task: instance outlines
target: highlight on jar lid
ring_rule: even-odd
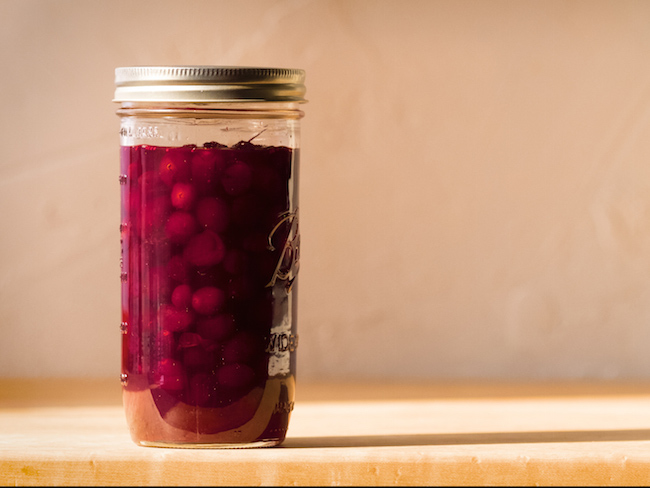
[[[114,102],[245,102],[305,102],[305,70],[297,69],[224,66],[136,66],[115,68],[115,93]]]

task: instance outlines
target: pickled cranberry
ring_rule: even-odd
[[[219,198],[213,197],[205,197],[198,202],[195,210],[196,218],[200,226],[218,233],[224,232],[227,228],[230,221],[230,213],[228,204]]]
[[[162,389],[175,391],[182,390],[185,386],[186,379],[185,378],[185,372],[183,366],[173,359],[166,358],[159,362],[156,373],[156,382]]]
[[[183,182],[174,183],[171,193],[171,202],[174,207],[181,210],[190,210],[194,204],[196,199],[196,192],[194,188],[191,184]]]
[[[172,187],[177,181],[188,181],[190,174],[190,167],[184,153],[179,151],[176,152],[168,152],[162,159],[159,166],[159,177],[168,187]]]
[[[214,231],[206,230],[193,236],[186,245],[184,251],[184,258],[191,264],[195,266],[211,266],[221,262],[226,252],[226,248],[222,239]]]
[[[159,196],[164,194],[167,190],[160,176],[154,171],[144,171],[138,178],[138,183],[141,194],[147,197]]]
[[[184,244],[198,231],[198,225],[194,217],[191,213],[179,210],[170,215],[165,225],[165,232],[170,241],[175,244]]]
[[[171,300],[174,306],[180,309],[189,309],[191,305],[192,299],[192,290],[189,285],[185,284],[181,284],[176,287],[173,291],[171,296]]]
[[[127,181],[132,182],[137,182],[142,173],[142,165],[138,162],[132,162],[128,167],[126,175],[127,177]]]
[[[225,387],[235,389],[243,388],[248,386],[253,382],[255,375],[254,371],[251,367],[244,364],[232,363],[223,366],[217,370],[217,380],[219,384]]]
[[[226,363],[248,363],[255,355],[259,349],[259,343],[253,335],[247,332],[241,332],[236,335],[225,345],[223,353],[223,358]]]
[[[241,195],[249,189],[252,183],[252,172],[249,166],[245,162],[237,161],[225,169],[221,179],[224,190],[230,195],[234,196]]]
[[[167,154],[168,148],[163,147],[159,146],[147,145],[142,145],[139,149],[139,156],[145,171],[158,171],[158,168],[163,157]]]
[[[160,232],[163,227],[171,208],[171,204],[165,196],[157,196],[143,205],[139,205],[139,210],[134,221],[137,231],[141,232],[146,237],[154,236],[154,233]]]
[[[122,217],[128,218],[127,252],[128,284],[123,300],[127,301],[129,332],[125,337],[126,373],[145,376],[150,363],[153,370],[143,385],[150,384],[156,405],[160,408],[159,396],[169,404],[162,414],[181,401],[193,406],[180,413],[185,430],[201,434],[208,431],[195,420],[200,407],[222,407],[243,398],[257,380],[267,379],[268,359],[263,338],[268,336],[272,326],[286,321],[288,301],[266,286],[272,276],[291,228],[290,222],[273,232],[274,252],[269,252],[269,234],[289,207],[288,190],[293,154],[291,149],[266,147],[247,142],[228,148],[218,144],[206,144],[201,148],[166,148],[138,146],[126,156],[121,169],[127,176],[127,186],[121,190],[125,201]],[[288,269],[293,256],[288,251],[284,256],[289,262],[279,264]],[[205,419],[213,415],[206,410]]]
[[[197,321],[196,330],[203,338],[219,342],[228,339],[234,332],[236,327],[235,323],[235,319],[232,314],[222,314],[210,317],[199,318]]]
[[[193,156],[191,163],[191,174],[193,183],[200,192],[207,193],[217,184],[225,163],[222,152],[206,150],[197,150]]]
[[[179,336],[178,343],[179,347],[182,348],[196,347],[202,343],[203,339],[200,334],[189,332],[184,332]]]
[[[194,316],[193,311],[177,308],[172,305],[167,305],[163,304],[160,308],[160,318],[163,329],[175,332],[179,332],[188,329],[194,320]]]
[[[222,308],[225,302],[225,295],[224,291],[216,287],[206,286],[194,292],[191,300],[192,306],[196,312],[202,315],[213,315]]]

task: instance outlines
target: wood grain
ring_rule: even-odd
[[[512,384],[485,383],[369,384],[299,384],[297,400],[287,440],[280,448],[235,450],[166,449],[137,447],[130,439],[121,404],[119,382],[108,379],[55,379],[0,380],[0,485],[320,485],[553,485],[650,485],[650,385],[614,383]]]

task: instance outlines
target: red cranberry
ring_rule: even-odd
[[[148,197],[158,196],[164,194],[166,190],[165,186],[163,182],[159,176],[155,171],[144,171],[138,178],[138,182],[140,189],[141,194]]]
[[[217,370],[217,379],[219,384],[228,388],[238,389],[247,387],[253,382],[255,375],[254,370],[250,367],[244,364],[232,363],[223,366]]]
[[[206,317],[198,319],[196,329],[197,331],[203,338],[219,342],[227,339],[234,333],[236,325],[233,315],[229,314],[222,314],[212,317]]]
[[[184,244],[198,231],[198,225],[193,215],[187,212],[178,210],[170,215],[165,226],[165,232],[170,241],[175,244]]]
[[[178,342],[179,348],[187,348],[199,346],[202,343],[203,339],[199,334],[191,332],[184,332],[179,336]]]
[[[172,187],[175,182],[188,180],[190,173],[190,167],[183,150],[176,148],[168,151],[162,159],[159,166],[159,172],[160,178],[168,187]]]
[[[225,254],[226,250],[225,246],[220,236],[211,230],[206,230],[201,233],[194,235],[187,244],[184,250],[184,258],[191,264],[199,267],[212,266],[221,262]]]
[[[228,204],[219,198],[211,197],[205,197],[198,202],[195,211],[196,217],[198,222],[202,227],[218,233],[224,232],[227,228],[230,221],[230,214]]]
[[[127,181],[133,184],[137,182],[142,173],[142,165],[138,162],[133,162],[129,164],[128,169],[126,174],[127,176]]]
[[[162,328],[174,332],[179,332],[188,329],[194,319],[194,315],[192,311],[177,308],[172,305],[167,305],[163,304],[160,308],[160,316]]]
[[[167,153],[168,149],[164,147],[158,146],[146,145],[142,145],[139,149],[139,155],[142,162],[144,172],[145,171],[158,171],[159,166],[162,159]]]
[[[200,192],[205,193],[210,192],[216,185],[223,169],[225,163],[222,152],[218,150],[207,150],[197,150],[193,156],[191,163],[191,174],[193,183]]]
[[[187,309],[191,306],[192,298],[192,291],[189,285],[185,284],[181,284],[176,287],[173,291],[171,296],[171,300],[173,304],[176,308],[183,309]]]
[[[190,210],[194,204],[196,197],[196,192],[194,188],[191,184],[183,182],[174,183],[171,193],[171,202],[174,207],[181,210]]]
[[[143,237],[150,237],[158,233],[163,227],[171,208],[170,203],[166,197],[162,196],[158,196],[150,200],[143,203],[139,209],[139,213],[136,217],[135,224],[137,228],[142,234]]]
[[[202,315],[212,315],[221,309],[225,302],[225,295],[224,291],[216,287],[206,286],[194,292],[191,302],[195,311]]]
[[[221,179],[224,190],[230,195],[234,196],[241,195],[249,189],[252,183],[252,172],[249,166],[245,162],[237,161],[225,169]]]
[[[175,360],[168,358],[159,361],[156,373],[156,382],[162,389],[176,391],[184,389],[186,380],[183,366]]]

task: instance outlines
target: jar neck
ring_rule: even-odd
[[[249,118],[260,119],[301,119],[305,113],[299,109],[299,104],[295,102],[248,102],[211,102],[207,103],[173,102],[123,102],[116,112],[118,116],[125,117],[133,116],[144,117],[204,118],[212,118],[245,119]]]
[[[117,112],[121,119],[120,130],[120,143],[124,146],[146,145],[170,147],[188,145],[202,146],[206,143],[215,142],[229,146],[244,141],[254,141],[259,144],[270,146],[284,146],[296,149],[299,145],[300,121],[303,114],[295,103],[242,103],[238,104],[206,103],[134,103],[122,104],[122,108]]]

